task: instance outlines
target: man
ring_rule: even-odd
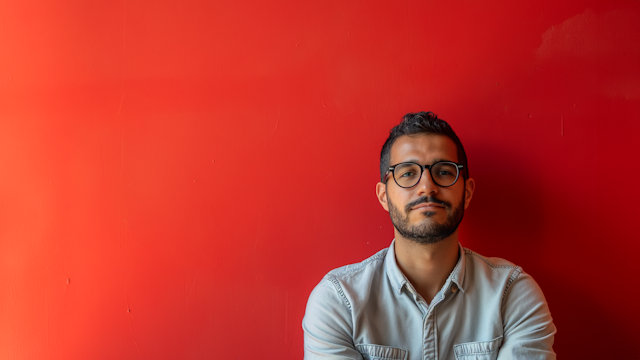
[[[499,258],[486,258],[461,246],[458,241],[458,226],[472,198],[476,183],[470,178],[465,151],[458,137],[447,123],[430,112],[408,113],[399,125],[393,128],[381,151],[381,181],[375,186],[379,202],[390,215],[394,228],[395,239],[390,246],[360,263],[345,266],[329,272],[311,293],[303,321],[305,359],[400,359],[404,360],[433,359],[556,359],[552,347],[556,330],[543,294],[535,281],[518,266]]]

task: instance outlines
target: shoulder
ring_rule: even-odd
[[[331,281],[357,281],[365,277],[373,275],[373,273],[380,271],[383,267],[384,262],[388,248],[385,248],[368,258],[360,262],[343,266],[332,270],[325,275],[323,279]]]
[[[500,304],[504,303],[506,296],[510,291],[516,282],[522,282],[523,278],[528,277],[521,267],[507,260],[496,257],[485,257],[470,249],[464,248],[465,258],[466,263],[465,278],[465,283],[472,283],[474,287],[492,291],[496,296],[500,296]]]
[[[466,260],[470,262],[474,265],[484,266],[493,269],[514,269],[519,267],[513,263],[507,260],[501,258],[495,257],[487,257],[483,256],[472,250],[467,248],[463,248]]]
[[[488,280],[497,281],[501,283],[505,281],[509,283],[514,281],[523,273],[523,269],[510,261],[496,257],[486,257],[474,251],[467,248],[463,248],[467,267],[466,271],[474,280],[478,280],[478,278],[484,278]]]
[[[503,342],[499,352],[498,358],[535,358],[555,359],[555,354],[552,348],[556,331],[545,297],[536,281],[520,267],[509,261],[500,258],[483,256],[471,250],[464,248],[466,267],[465,273],[469,280],[465,279],[465,283],[479,294],[483,304],[493,304],[492,308],[499,309],[499,316],[503,330]],[[491,298],[495,301],[485,301]]]
[[[384,273],[384,264],[388,249],[384,249],[361,262],[340,267],[328,272],[310,293],[302,323],[304,334],[304,348],[305,358],[323,357],[332,354],[331,358],[352,359],[361,358],[361,354],[356,350],[353,337],[356,320],[367,295],[376,282],[376,278],[380,278]]]
[[[518,357],[524,354],[538,354],[547,358],[556,358],[552,348],[556,331],[544,294],[540,287],[530,274],[525,273],[522,268],[509,261],[494,257],[485,257],[471,250],[464,248],[465,256],[468,266],[465,272],[473,288],[493,293],[483,295],[493,297],[499,304],[500,315],[504,331],[504,341],[499,354],[506,358]]]
[[[368,292],[374,279],[384,273],[384,260],[388,249],[384,249],[361,262],[344,266],[334,269],[327,273],[315,287],[309,296],[303,321],[303,328],[305,332],[305,343],[317,338],[330,337],[336,337],[347,339],[352,332],[352,328],[354,307],[358,307],[364,294]]]
[[[354,300],[354,293],[366,292],[371,285],[372,280],[380,276],[384,273],[384,262],[388,249],[386,248],[368,258],[360,262],[343,266],[332,270],[328,272],[314,289],[309,297],[308,306],[314,306],[311,304],[324,304],[333,303],[340,306],[345,305],[350,311]]]
[[[494,257],[486,257],[479,254],[470,249],[464,248],[465,256],[468,265],[466,272],[470,282],[481,284],[486,288],[494,289],[496,291],[500,290],[501,295],[500,303],[502,308],[510,303],[516,303],[525,299],[533,300],[541,303],[545,302],[543,293],[536,281],[519,266],[505,259]]]

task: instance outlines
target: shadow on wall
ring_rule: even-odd
[[[615,306],[616,297],[625,295],[628,283],[612,269],[603,269],[597,262],[598,245],[610,252],[610,245],[603,244],[601,231],[602,221],[596,213],[580,206],[571,193],[564,194],[559,190],[552,194],[548,193],[549,185],[527,160],[517,159],[519,155],[510,148],[482,148],[482,154],[474,154],[478,160],[471,169],[477,186],[471,206],[468,210],[461,228],[461,243],[485,256],[502,257],[522,266],[525,271],[533,276],[544,291],[557,327],[554,349],[560,358],[591,359],[627,359],[633,352],[632,334],[624,333],[619,329],[628,329],[630,318],[618,318]],[[494,158],[510,166],[504,171],[496,171]],[[623,236],[624,227],[616,234],[609,232],[607,236],[614,238]],[[563,261],[572,266],[563,266]]]
[[[500,257],[516,262],[513,258],[538,259],[542,258],[545,240],[542,224],[546,215],[541,201],[543,189],[535,178],[536,175],[515,150],[484,147],[481,149],[467,150],[478,161],[470,160],[470,172],[476,183],[476,187],[471,204],[465,215],[461,230],[464,246],[476,250],[483,255]]]

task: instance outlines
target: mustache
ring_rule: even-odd
[[[428,202],[441,204],[445,206],[447,208],[451,208],[451,204],[450,203],[436,198],[432,196],[423,196],[411,202],[405,206],[405,212],[407,212],[408,213],[411,209],[413,207],[423,203],[428,203]]]

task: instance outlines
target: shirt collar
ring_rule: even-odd
[[[398,266],[396,261],[395,252],[395,238],[389,248],[385,257],[385,269],[388,277],[393,287],[398,293],[402,293],[402,288],[409,282]],[[461,291],[465,292],[464,286],[465,265],[466,267],[465,261],[464,250],[460,243],[458,243],[459,253],[459,258],[453,270],[449,276],[444,287],[448,287],[450,282],[454,282]]]
[[[401,293],[402,289],[408,282],[405,276],[399,268],[396,261],[395,254],[395,239],[394,239],[388,249],[385,259],[385,267],[387,275],[394,289],[399,293]]]
[[[464,293],[465,291],[464,284],[466,261],[465,252],[463,247],[458,242],[459,254],[459,259],[451,273],[449,279],[456,284],[459,289]]]

